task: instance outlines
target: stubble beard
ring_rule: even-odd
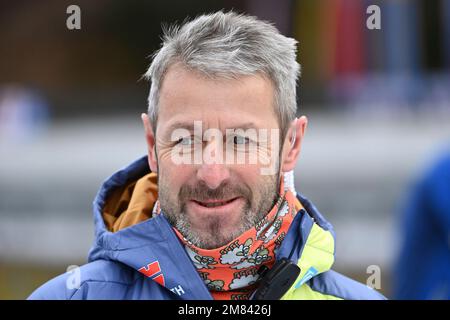
[[[256,224],[264,218],[273,207],[278,198],[279,176],[279,172],[272,176],[263,176],[259,187],[256,193],[251,191],[249,187],[222,185],[213,190],[200,183],[193,187],[187,186],[181,187],[176,199],[171,199],[170,195],[171,189],[158,175],[159,197],[161,209],[171,225],[177,229],[182,234],[186,240],[195,246],[202,249],[213,249],[222,247],[238,237],[246,231],[256,226]],[[234,195],[238,194],[244,198],[245,204],[241,211],[239,222],[233,227],[231,232],[224,230],[224,222],[222,218],[212,216],[202,221],[203,227],[201,231],[194,228],[186,211],[186,204],[188,197],[198,195],[206,195],[219,198],[231,193]]]

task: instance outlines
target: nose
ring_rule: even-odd
[[[230,175],[229,170],[226,165],[222,164],[212,163],[214,164],[202,164],[197,171],[197,179],[202,181],[211,189],[215,189],[221,185],[225,181],[229,179]]]
[[[213,141],[209,142],[207,146],[203,151],[203,160],[197,171],[197,179],[203,181],[210,189],[215,189],[221,185],[222,183],[230,178],[230,173],[229,169],[222,158],[223,154],[223,147],[219,140],[213,139]]]

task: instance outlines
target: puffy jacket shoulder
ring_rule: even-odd
[[[375,290],[369,287],[347,277],[335,271],[331,270],[320,274],[313,278],[307,283],[311,289],[325,295],[347,300],[385,300],[386,298],[381,294]]]
[[[83,299],[124,299],[129,286],[134,284],[136,280],[136,272],[120,263],[112,261],[102,260],[97,260],[67,272],[49,281],[37,289],[30,295],[28,299],[33,300],[60,300]]]

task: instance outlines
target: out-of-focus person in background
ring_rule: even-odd
[[[405,204],[401,224],[401,249],[393,276],[394,298],[399,299],[450,299],[450,151],[441,154],[423,174],[412,188]]]
[[[17,84],[10,84],[0,87],[0,138],[3,143],[14,144],[31,143],[45,133],[49,122],[49,114],[48,105],[44,98],[36,91],[27,88]]]

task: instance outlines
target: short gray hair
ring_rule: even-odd
[[[188,69],[209,77],[234,79],[244,75],[250,75],[261,74],[271,80],[275,90],[275,110],[281,131],[281,137],[285,136],[289,127],[289,123],[295,118],[297,109],[296,96],[296,83],[300,73],[300,65],[296,62],[297,43],[295,39],[283,36],[271,23],[259,20],[255,17],[236,13],[219,11],[211,14],[202,15],[189,22],[184,23],[181,27],[176,25],[164,29],[163,42],[162,46],[153,56],[153,61],[144,76],[152,82],[148,102],[148,114],[154,130],[156,130],[160,89],[165,75],[169,67],[175,63],[180,63]]]

